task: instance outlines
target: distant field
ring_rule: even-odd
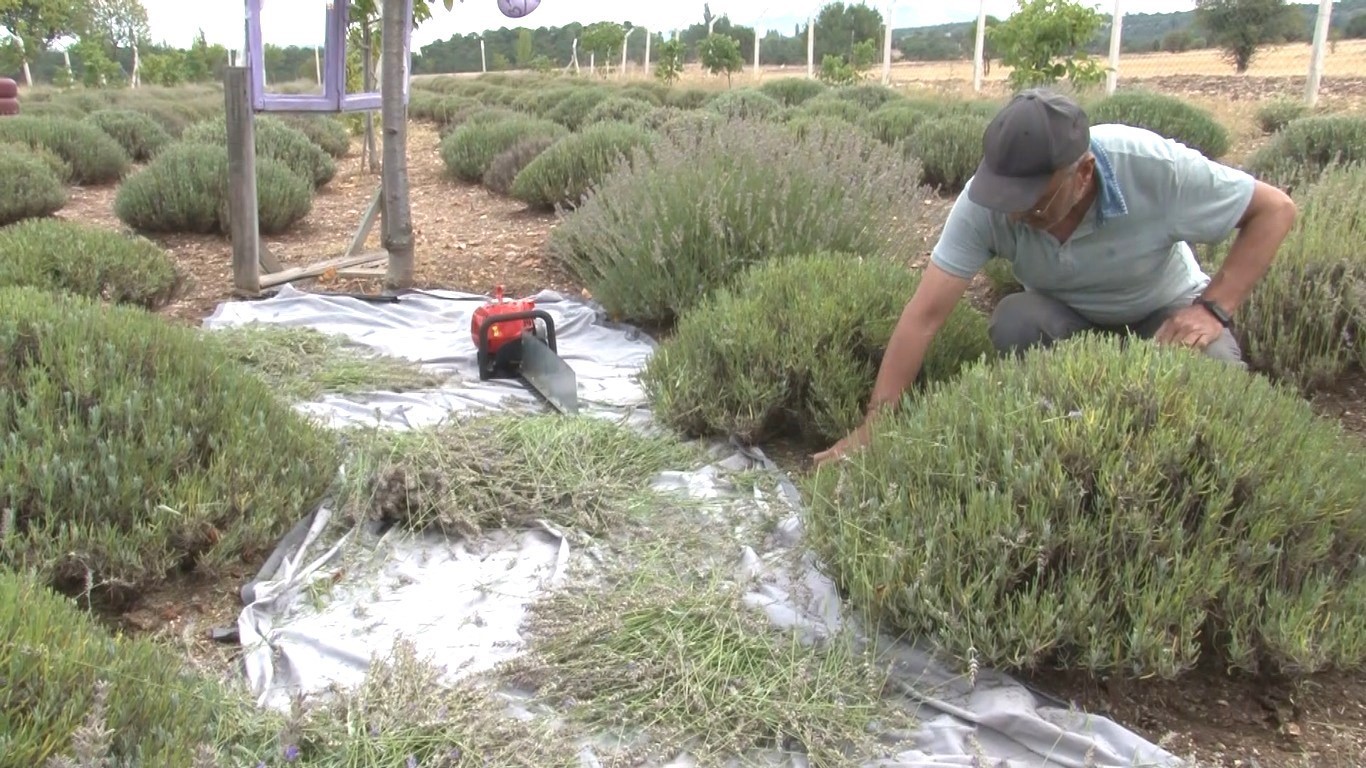
[[[1129,54],[1120,59],[1120,77],[1145,78],[1172,76],[1237,76],[1234,70],[1218,50],[1202,49],[1177,54],[1169,53]],[[1249,78],[1283,77],[1305,77],[1308,71],[1312,47],[1307,43],[1265,48],[1259,52],[1246,74]],[[971,83],[973,69],[971,60],[936,62],[893,62],[892,79],[894,83]],[[1366,77],[1366,40],[1339,41],[1325,56],[1324,76],[1329,78]],[[761,67],[761,80],[804,75],[807,67],[799,65]],[[716,81],[696,64],[687,68],[684,78],[689,81]],[[994,63],[986,80],[990,83],[1004,83],[1010,68]],[[744,71],[733,76],[736,81],[753,83],[753,68],[747,65]],[[627,66],[627,77],[635,77],[641,74],[639,66]],[[875,76],[881,69],[881,63],[873,67]],[[421,75],[414,78],[419,80],[437,75]],[[581,66],[585,72],[588,64],[582,61]],[[472,77],[478,73],[459,73]]]
[[[1237,75],[1233,67],[1217,50],[1204,49],[1177,53],[1124,54],[1120,61],[1120,76],[1148,77],[1172,75]],[[1255,57],[1246,75],[1252,77],[1304,77],[1308,72],[1312,48],[1309,44],[1295,44],[1262,49]],[[895,62],[892,68],[894,81],[920,81],[972,79],[972,63],[968,60],[951,62]],[[1332,77],[1366,76],[1366,40],[1352,40],[1338,42],[1325,56],[1324,75]],[[988,80],[1003,82],[1010,68],[993,65]]]

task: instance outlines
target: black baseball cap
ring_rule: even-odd
[[[968,196],[971,201],[986,208],[1009,213],[1028,210],[1038,203],[1054,173],[1081,158],[1090,147],[1089,119],[1079,104],[1064,95],[1041,87],[1018,92],[990,122],[983,136],[983,158],[971,183]]]

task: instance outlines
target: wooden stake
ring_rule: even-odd
[[[364,253],[348,255],[331,259],[306,266],[290,268],[261,278],[262,287],[272,287],[302,279],[321,276],[329,271],[380,263],[389,255],[382,251],[373,251]]]
[[[225,105],[227,125],[227,146],[229,166],[229,205],[230,227],[233,255],[234,288],[239,293],[253,296],[259,294],[261,287],[260,275],[261,269],[254,131],[254,116],[249,89],[248,70],[244,67],[229,67],[225,72]]]
[[[404,41],[406,34],[405,13],[407,0],[384,0],[381,37],[382,51],[381,74],[383,143],[382,148],[383,229],[382,242],[389,255],[386,289],[403,290],[411,287],[414,279],[414,247],[406,159],[406,110],[404,102],[405,85],[409,76],[405,53]]]
[[[381,213],[384,201],[383,196],[383,186],[377,189],[365,214],[353,237],[352,241],[344,255],[349,256],[359,252],[363,246],[373,228],[376,219]]]

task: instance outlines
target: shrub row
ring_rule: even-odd
[[[97,751],[79,765],[194,765],[202,747],[213,748],[232,732],[233,719],[249,712],[250,702],[227,691],[216,679],[193,673],[173,651],[151,640],[111,636],[94,618],[29,576],[0,570],[0,669],[6,670],[4,685],[0,685],[0,723],[4,723],[5,764],[30,766],[63,765],[59,760],[76,758],[79,751]]]
[[[569,129],[558,123],[545,119],[529,117],[495,117],[491,119],[469,121],[457,127],[442,140],[440,148],[441,157],[448,171],[454,178],[468,182],[477,182],[481,180],[496,157],[524,140],[539,137],[557,139],[569,134]]]
[[[264,551],[331,486],[337,466],[335,440],[275,396],[261,380],[221,359],[200,341],[197,329],[176,325],[143,310],[30,287],[0,287],[0,426],[0,508],[6,516],[0,541],[0,568],[35,571],[43,582],[66,594],[87,593],[116,607],[177,572],[222,564]]]
[[[652,355],[640,378],[656,418],[689,436],[732,436],[750,445],[788,436],[822,448],[844,436],[861,421],[891,331],[919,281],[919,274],[888,258],[819,252],[766,261],[747,268],[732,285],[719,288],[682,315],[673,334]],[[923,381],[951,378],[964,365],[990,352],[985,316],[963,303],[953,311],[923,364]]]
[[[114,205],[115,213],[122,222],[140,232],[209,234],[229,232],[229,166],[226,146],[181,141],[165,149],[147,166],[129,177],[119,188]],[[280,160],[264,155],[256,160],[259,227],[262,234],[276,234],[287,230],[311,211],[314,185]]]
[[[176,294],[181,278],[170,255],[159,246],[142,237],[130,236],[100,226],[56,219],[33,219],[0,228],[0,286],[28,286],[51,291],[63,291],[91,298],[155,309],[164,305]]]
[[[931,643],[964,668],[1039,669],[1060,666],[1102,675],[1177,677],[1206,657],[1242,670],[1295,676],[1366,663],[1366,616],[1357,609],[1366,594],[1366,478],[1359,470],[1366,453],[1339,425],[1315,415],[1306,401],[1258,376],[1232,374],[1224,362],[1151,342],[1085,335],[1017,359],[971,365],[950,382],[931,384],[917,404],[876,419],[869,448],[817,471],[809,484],[805,530],[831,575],[853,603],[876,623]]]
[[[1333,388],[1352,372],[1366,371],[1366,265],[1358,248],[1359,233],[1366,230],[1366,212],[1361,203],[1362,190],[1366,189],[1366,166],[1335,164],[1295,194],[1299,208],[1295,225],[1262,280],[1239,310],[1236,330],[1248,364],[1276,379],[1299,388],[1306,395]],[[1206,271],[1217,270],[1226,258],[1230,242],[1205,250]]]
[[[1185,99],[1140,89],[1117,92],[1089,106],[1087,110],[1092,123],[1118,123],[1141,127],[1182,143],[1214,160],[1222,158],[1230,149],[1231,139],[1229,132],[1209,111],[1194,105]]]
[[[134,162],[145,162],[172,141],[171,135],[157,122],[142,112],[125,109],[108,109],[92,113],[87,119],[117,142]]]
[[[799,138],[811,131],[824,135],[843,130],[863,131],[915,158],[923,172],[920,182],[946,195],[957,194],[980,162],[980,133],[1001,104],[994,101],[954,101],[902,96],[876,83],[836,87],[800,78],[787,78],[712,94],[684,89],[615,88],[572,78],[551,78],[444,84],[417,98],[421,111],[444,125],[443,108],[459,109],[461,124],[477,113],[499,120],[517,117],[524,128],[530,120],[554,123],[571,132],[599,122],[627,122],[658,130],[679,122],[769,121],[789,124]],[[1291,101],[1266,104],[1259,118],[1265,130],[1275,130],[1272,142],[1248,163],[1249,170],[1287,187],[1297,178],[1315,178],[1332,156],[1347,160],[1366,152],[1359,119],[1338,115],[1310,115]],[[1141,127],[1181,142],[1216,160],[1231,148],[1231,133],[1211,112],[1184,99],[1136,88],[1085,102],[1093,122],[1118,122]],[[466,161],[452,142],[442,146],[448,164],[474,163],[471,168],[455,169],[458,179],[481,181],[493,157],[509,149],[513,139],[498,139],[492,149],[475,149],[489,134],[486,128],[462,137],[476,157]]]
[[[856,134],[812,136],[797,143],[783,125],[739,119],[715,122],[690,122],[662,130],[651,146],[651,162],[616,167],[550,235],[548,251],[580,280],[613,316],[652,325],[669,322],[752,263],[766,259],[822,250],[875,254],[894,243],[901,249],[916,241],[916,212],[903,206],[907,191],[918,187],[919,165],[871,138]],[[905,215],[887,217],[891,209],[905,210]]]
[[[639,150],[645,150],[645,159],[656,135],[647,129],[623,122],[597,122],[589,125],[577,132],[556,141],[535,157],[516,175],[510,190],[512,196],[532,206],[545,209],[576,206],[595,185],[620,164],[630,162]]]
[[[28,151],[27,145],[19,146],[12,145],[0,154],[0,226],[32,218],[46,217],[65,207],[68,200],[68,193],[62,177],[55,171],[52,163],[36,152]]]
[[[1332,165],[1346,164],[1351,165],[1366,162],[1366,116],[1347,114],[1317,114],[1292,120],[1276,131],[1246,162],[1247,169],[1264,180],[1293,191],[1297,186],[1315,181]]]
[[[301,130],[273,115],[259,115],[255,121],[255,150],[258,163],[263,159],[275,160],[316,188],[325,185],[334,177],[337,169],[334,159]],[[182,137],[183,142],[210,144],[227,148],[227,126],[225,120],[210,120],[195,124],[185,131]]]
[[[46,149],[60,157],[70,166],[70,174],[62,181],[86,185],[102,185],[118,182],[131,167],[131,159],[127,151],[113,138],[91,122],[67,117],[20,115],[0,120],[0,142],[17,143]]]
[[[214,88],[194,86],[190,87],[170,88],[145,85],[137,89],[79,89],[57,93],[31,92],[24,97],[23,114],[31,116],[53,116],[76,120],[85,120],[95,113],[107,111],[134,112],[151,119],[173,138],[179,137],[184,128],[197,121],[215,117],[222,119],[224,104],[221,92]]]

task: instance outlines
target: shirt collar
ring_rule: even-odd
[[[1096,159],[1099,183],[1099,197],[1097,209],[1098,224],[1108,219],[1128,215],[1127,203],[1120,188],[1107,152],[1096,140],[1092,139],[1089,145]]]

